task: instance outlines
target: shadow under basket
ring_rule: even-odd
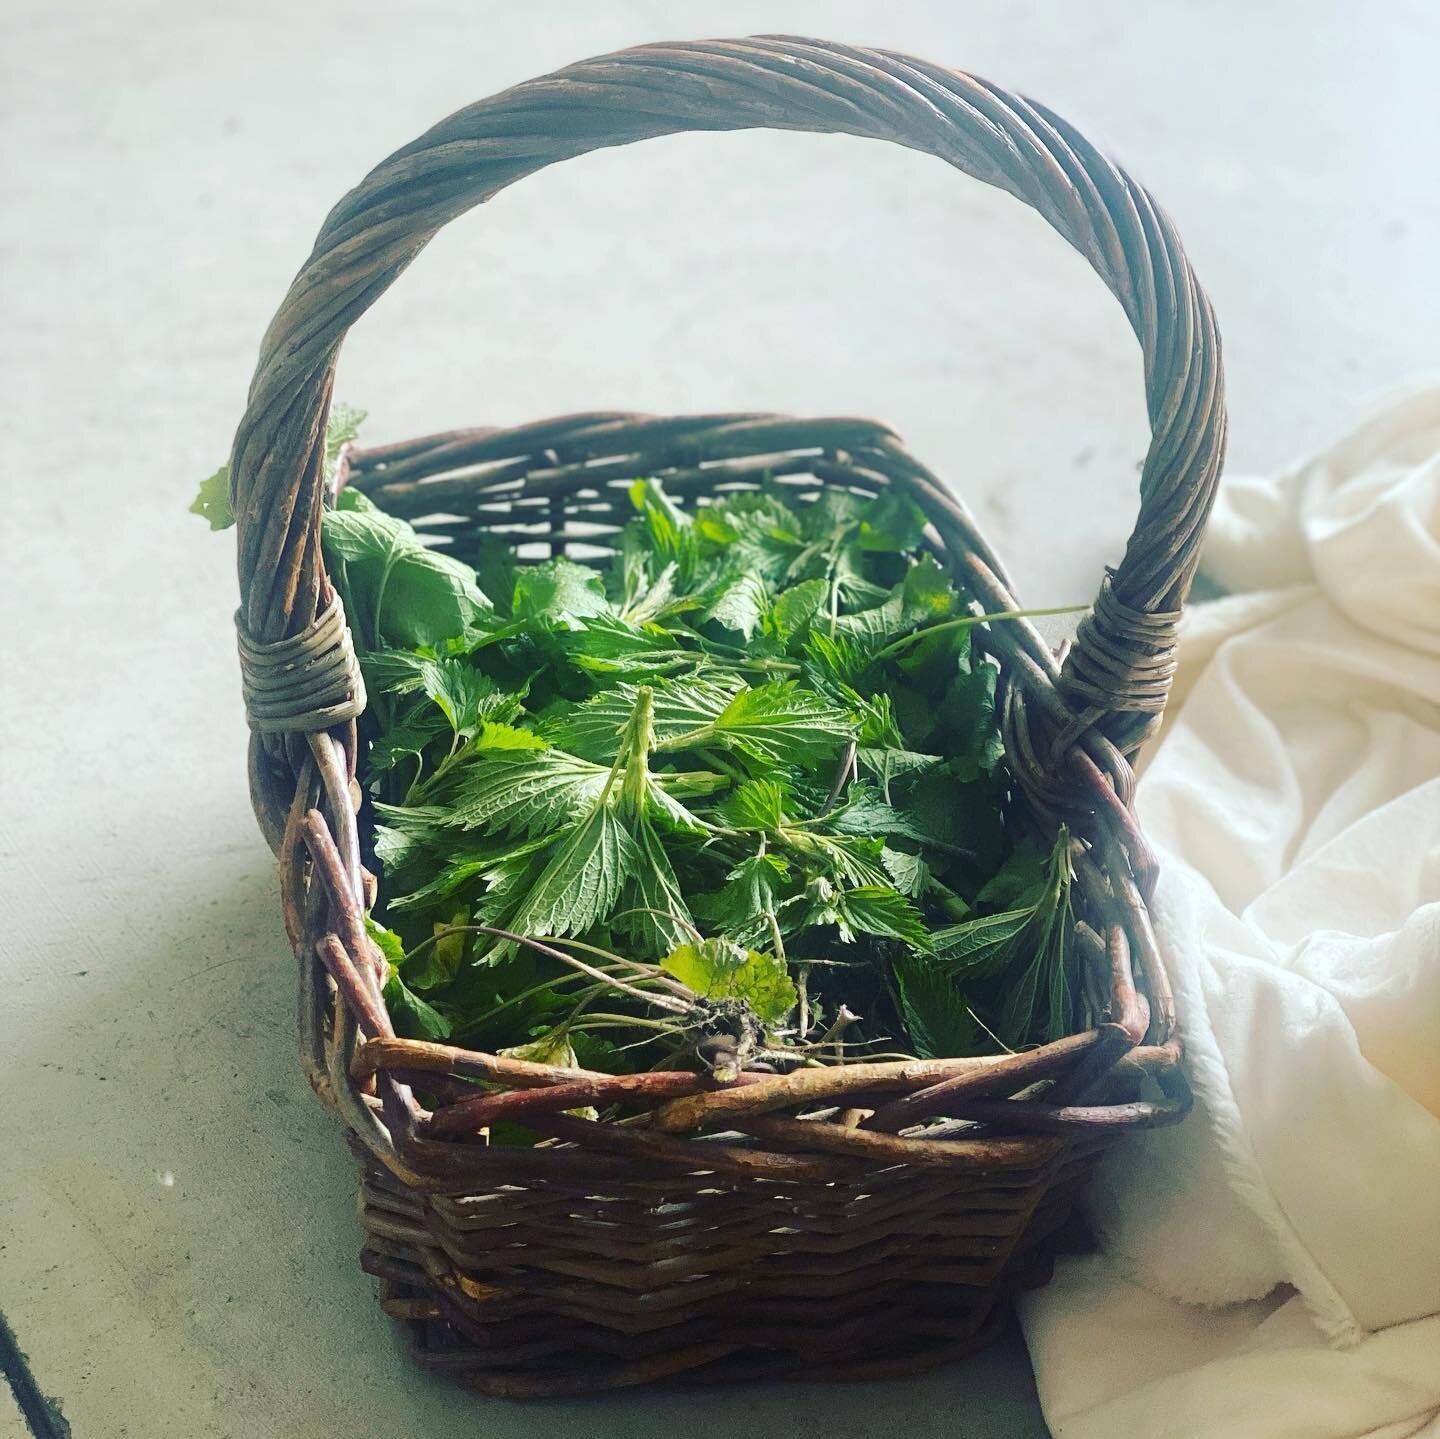
[[[1124,1130],[1179,1120],[1188,1107],[1171,996],[1147,915],[1155,864],[1131,814],[1133,756],[1160,719],[1173,672],[1175,633],[1221,463],[1226,429],[1214,318],[1168,222],[1145,192],[1046,109],[968,76],[893,54],[793,38],[649,46],[582,63],[471,106],[386,161],[334,209],[268,333],[230,465],[241,569],[240,644],[251,728],[250,775],[256,814],[279,859],[283,913],[299,963],[301,1055],[313,1087],[344,1124],[361,1168],[362,1261],[423,1365],[488,1394],[543,1397],[663,1380],[854,1379],[917,1371],[988,1343],[1017,1291],[1047,1279],[1055,1245],[1096,1159]],[[444,222],[546,164],[602,147],[681,130],[765,127],[865,134],[925,151],[1026,201],[1090,261],[1125,309],[1143,349],[1152,432],[1136,529],[1069,650],[1057,657],[1024,620],[976,627],[974,639],[1000,669],[997,696],[1013,801],[1042,832],[1071,829],[1085,1029],[1033,1051],[981,1058],[859,1064],[744,1077],[729,1088],[692,1073],[611,1077],[395,1037],[382,997],[386,963],[363,929],[376,884],[362,866],[356,773],[364,695],[343,614],[320,557],[325,422],[343,334]],[[600,563],[630,511],[627,483],[651,475],[686,505],[772,482],[802,505],[829,485],[867,496],[902,490],[926,512],[929,544],[987,614],[1018,608],[1004,571],[961,503],[882,426],[869,420],[741,414],[670,418],[597,412],[506,430],[476,428],[342,455],[337,476],[463,559],[497,533],[534,558],[557,554]],[[513,1117],[546,1138],[532,1148],[488,1146],[484,1124]],[[591,1120],[571,1111],[620,1103],[631,1120]]]

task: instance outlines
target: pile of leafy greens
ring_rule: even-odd
[[[653,479],[629,487],[634,513],[603,572],[565,557],[525,564],[501,541],[481,542],[474,567],[424,542],[412,527],[348,488],[323,518],[324,559],[344,603],[367,682],[362,824],[382,896],[368,924],[391,965],[385,998],[399,1033],[611,1072],[709,1065],[718,1072],[885,1057],[969,1055],[1052,1040],[1077,1025],[1069,836],[1045,844],[1011,833],[992,665],[971,644],[976,607],[924,546],[924,516],[900,493],[872,500],[831,488],[800,500],[782,486],[726,494],[686,511]],[[222,523],[223,471],[196,508]]]

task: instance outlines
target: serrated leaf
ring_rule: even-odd
[[[729,564],[754,571],[769,584],[778,584],[787,574],[803,543],[799,535],[800,523],[795,512],[773,495],[762,492],[743,492],[730,495],[697,510],[694,522],[697,535],[712,554],[722,554]]]
[[[642,856],[634,840],[609,805],[598,804],[558,842],[550,858],[518,905],[509,911],[503,927],[531,936],[579,934],[610,914],[626,882],[636,876]]]
[[[658,626],[638,624],[617,615],[592,615],[576,620],[571,629],[557,637],[558,644],[570,662],[579,668],[596,674],[645,675],[665,667],[673,667],[677,659],[684,660],[685,652],[678,648],[672,636]]]
[[[478,587],[473,570],[458,560],[423,545],[410,525],[381,511],[357,494],[351,507],[326,511],[322,518],[322,543],[326,560],[344,602],[353,633],[364,648],[387,646],[404,649],[441,645],[486,623],[493,608]]]
[[[926,523],[925,515],[911,499],[894,491],[887,491],[870,505],[860,520],[857,541],[862,549],[873,552],[902,553],[914,550],[921,543]]]
[[[436,706],[417,706],[393,725],[372,744],[367,757],[367,765],[370,773],[377,774],[388,772],[405,760],[419,758],[429,744],[448,730],[445,717]]]
[[[368,935],[380,950],[389,965],[394,969],[404,961],[404,945],[398,936],[366,914],[364,918],[364,926]]]
[[[488,720],[482,723],[473,743],[473,748],[475,752],[542,750],[549,748],[547,741],[533,730],[501,722]]]
[[[830,585],[824,578],[815,578],[792,586],[775,597],[767,617],[767,627],[787,650],[800,642],[829,597]]]
[[[694,744],[718,742],[762,762],[773,764],[812,764],[836,757],[846,741],[854,737],[858,726],[850,715],[790,681],[781,681],[739,691],[717,717],[701,730],[668,743],[674,748],[687,738]]]
[[[881,862],[899,892],[912,900],[922,897],[930,887],[932,880],[930,867],[921,856],[887,846],[882,851]]]
[[[706,926],[724,934],[747,946],[757,946],[768,941],[773,932],[768,917],[776,911],[778,889],[789,878],[789,866],[782,857],[773,852],[749,857],[730,870],[723,889],[694,896],[693,909]]]
[[[761,576],[753,571],[743,571],[723,577],[713,586],[707,596],[701,618],[742,634],[748,642],[762,622],[768,602],[767,586]]]
[[[796,991],[783,962],[776,956],[749,949],[724,938],[710,938],[698,944],[688,943],[677,946],[661,962],[662,968],[705,999],[737,999],[745,1001],[762,1023],[773,1026],[783,1023],[797,1001]]]
[[[377,802],[373,808],[382,821],[376,828],[375,851],[388,871],[403,867],[417,858],[426,850],[443,841],[448,812],[439,806],[410,806],[390,805]]]
[[[873,652],[852,634],[842,631],[833,635],[813,626],[805,637],[802,647],[806,680],[812,688],[829,695],[859,683],[872,664]]]
[[[640,513],[642,522],[648,534],[651,549],[662,565],[674,565],[682,582],[688,582],[694,575],[697,552],[697,539],[690,516],[674,502],[657,479],[635,481],[629,488],[630,501]]]
[[[880,748],[861,746],[857,749],[857,760],[860,767],[875,778],[883,788],[896,781],[912,776],[922,775],[943,763],[940,756],[891,747]]]
[[[478,670],[465,656],[394,650],[379,650],[368,653],[361,662],[368,685],[382,693],[402,695],[422,693],[435,704],[451,732],[458,737],[473,737],[485,719],[494,716],[513,717],[521,707],[515,697],[502,691],[495,681]]]
[[[620,731],[634,710],[640,687],[624,681],[596,695],[580,705],[551,717],[542,726],[542,732],[553,745],[592,760],[608,762],[615,757]],[[650,683],[653,697],[652,722],[655,739],[658,746],[709,723],[723,712],[741,686],[741,682],[729,677],[691,678],[682,685],[659,680]]]
[[[326,456],[327,478],[332,475],[341,450],[345,445],[353,443],[358,437],[360,428],[368,417],[368,412],[341,402],[332,404],[327,420],[326,433]]]
[[[621,911],[629,910],[621,922],[646,956],[660,956],[684,941],[693,927],[693,920],[664,844],[645,814],[633,822],[633,833],[638,853],[636,870],[620,900]]]
[[[545,618],[573,626],[578,620],[610,613],[611,607],[605,595],[602,577],[596,571],[561,556],[532,566],[525,566],[517,571],[511,605],[512,616],[520,620]]]
[[[447,818],[449,826],[531,836],[573,822],[576,816],[587,812],[597,802],[609,779],[609,769],[558,749],[491,749],[478,754],[461,769]]]
[[[816,830],[803,830],[791,827],[785,830],[781,838],[787,850],[806,858],[824,873],[841,884],[856,887],[886,887],[889,883],[889,878],[880,861],[884,842],[880,838],[830,835]]]
[[[912,903],[892,887],[884,885],[859,887],[840,891],[835,898],[835,909],[842,938],[848,942],[854,937],[849,931],[864,933],[897,940],[923,951],[930,948],[929,933],[919,912]]]
[[[931,937],[935,954],[949,976],[968,979],[985,979],[997,977],[1014,958],[1016,943],[1034,917],[1034,907],[1029,907],[983,916],[937,930]]]
[[[906,812],[885,801],[880,791],[868,782],[856,782],[849,787],[843,804],[826,819],[829,827],[842,834],[872,837],[900,836],[922,842],[929,837]]]
[[[959,1057],[977,1053],[983,1048],[982,1031],[964,998],[944,971],[926,958],[902,952],[892,962],[905,1027],[920,1058]]]
[[[742,782],[716,806],[716,816],[733,828],[777,831],[785,821],[785,789],[776,779],[754,779]]]
[[[492,881],[510,872],[551,846],[554,836],[547,834],[536,838],[522,841],[499,839],[460,851],[447,853],[439,863],[439,868],[426,883],[411,891],[393,893],[389,901],[390,909],[398,911],[424,908],[453,898],[462,891],[480,881]]]

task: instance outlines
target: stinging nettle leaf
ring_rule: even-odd
[[[741,633],[749,641],[761,624],[769,600],[764,580],[753,571],[742,571],[722,578],[712,589],[702,612],[702,619],[715,622],[727,629]]]
[[[588,617],[610,614],[611,606],[605,595],[602,577],[596,571],[562,556],[517,570],[511,606],[512,615],[520,620],[544,618],[571,626]]]
[[[858,727],[853,717],[791,681],[779,681],[749,689],[742,689],[707,726],[663,744],[659,748],[692,746],[718,742],[758,760],[774,764],[813,764],[836,756],[846,741],[854,737]]]
[[[637,874],[642,857],[634,840],[612,808],[599,803],[558,842],[549,860],[516,906],[509,911],[502,927],[530,936],[563,936],[580,934],[613,911],[625,883]]]
[[[983,1034],[968,1004],[945,972],[927,958],[902,952],[893,959],[893,969],[906,1028],[921,1058],[957,1057],[978,1053],[983,1046]]]

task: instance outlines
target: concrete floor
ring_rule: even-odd
[[[270,860],[248,814],[233,633],[233,546],[184,513],[197,481],[224,459],[261,331],[327,208],[370,164],[457,105],[570,59],[651,38],[791,29],[908,49],[1040,96],[1127,160],[1170,208],[1213,295],[1228,344],[1235,468],[1269,467],[1324,437],[1368,395],[1435,362],[1440,206],[1434,180],[1440,9],[1423,3],[1007,4],[612,0],[608,5],[161,0],[3,0],[0,262],[4,684],[0,747],[0,1067],[0,1303],[37,1378],[81,1439],[546,1434],[573,1421],[595,1435],[1025,1435],[1043,1433],[1019,1342],[922,1383],[513,1408],[460,1397],[412,1372],[357,1270],[351,1161],[297,1072],[291,982]],[[366,321],[345,354],[340,395],[372,410],[371,439],[590,407],[871,412],[895,424],[987,521],[1033,604],[1084,598],[1128,531],[1144,438],[1138,357],[1119,311],[1077,258],[1011,202],[919,157],[843,140],[752,135],[665,140],[548,171],[453,227]],[[25,1431],[0,1392],[0,1433]]]

